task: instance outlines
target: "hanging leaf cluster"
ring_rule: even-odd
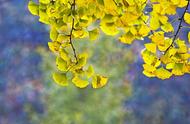
[[[100,88],[107,84],[108,78],[102,75],[95,73],[93,66],[88,64],[88,53],[78,53],[74,43],[76,39],[89,38],[89,40],[96,40],[99,36],[101,31],[110,36],[118,36],[119,41],[125,44],[130,44],[137,40],[142,41],[147,40],[145,47],[141,52],[144,62],[143,67],[144,69],[143,74],[149,77],[157,77],[161,79],[165,79],[169,78],[173,75],[182,75],[186,73],[190,73],[190,50],[188,47],[188,43],[184,39],[180,39],[179,36],[181,29],[190,25],[190,13],[188,12],[190,7],[190,0],[40,0],[37,2],[30,0],[28,6],[28,8],[32,14],[39,17],[39,21],[50,26],[50,38],[52,41],[48,43],[50,50],[57,56],[56,61],[58,71],[53,74],[53,78],[58,85],[67,86],[71,80],[78,88],[84,88],[91,84],[93,88]],[[184,10],[182,14],[177,12],[178,7]],[[68,75],[72,75],[72,79],[68,79]],[[188,33],[188,40],[190,40],[190,33]],[[174,25],[173,22],[177,22],[178,23]],[[169,19],[174,16],[173,20]]]

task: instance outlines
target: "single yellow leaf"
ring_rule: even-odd
[[[148,77],[155,77],[155,74],[147,71],[145,70],[143,70],[143,74]]]
[[[39,2],[45,4],[49,4],[50,2],[50,0],[39,0]]]
[[[151,52],[154,53],[156,53],[156,44],[154,43],[149,43],[145,44],[146,49]]]
[[[184,64],[182,63],[175,63],[175,64],[172,70],[172,74],[179,76],[184,74]]]
[[[39,18],[40,16],[39,21],[43,23],[47,24],[51,23],[49,21],[49,18],[46,12],[42,10],[39,10]],[[39,5],[39,7],[40,7],[40,6]]]
[[[188,13],[186,12],[184,16],[184,19],[187,24],[190,24],[190,13]]]
[[[52,41],[56,41],[58,36],[58,33],[55,27],[51,27],[50,34],[50,38]]]
[[[172,75],[172,73],[171,72],[167,70],[162,67],[158,69],[155,71],[157,77],[163,80],[171,77]]]
[[[58,52],[61,44],[58,42],[54,41],[52,42],[48,42],[49,49],[53,52]]]
[[[60,49],[59,52],[60,56],[63,60],[68,61],[70,60],[68,52],[64,49]]]
[[[55,82],[59,85],[63,86],[67,86],[68,84],[68,83],[67,79],[66,74],[62,73],[55,72],[54,74],[53,72],[53,78]]]
[[[144,71],[145,70],[149,72],[152,72],[153,73],[156,69],[154,66],[146,64],[143,64]]]
[[[87,62],[88,54],[86,53],[81,53],[83,54],[79,54],[78,57],[78,63],[73,67],[74,71],[76,69],[80,69],[84,66],[85,66]]]
[[[67,63],[66,61],[59,57],[56,58],[56,63],[58,70],[63,71],[67,71],[68,68]]]
[[[94,70],[91,64],[86,71],[87,76],[90,77],[94,74]]]
[[[176,63],[169,63],[166,65],[166,69],[173,69],[173,68],[175,64]]]
[[[144,25],[142,25],[139,30],[138,33],[142,36],[144,37],[147,36],[150,31],[150,28],[148,26]]]
[[[89,31],[89,36],[90,40],[96,40],[98,38],[99,34],[99,30],[97,28],[91,31]]]
[[[113,36],[119,33],[118,29],[117,28],[114,23],[101,23],[101,26],[100,27],[103,32],[108,35],[112,35]]]
[[[158,16],[152,16],[152,18],[150,20],[150,26],[153,30],[157,30],[160,26],[160,24]]]
[[[29,1],[28,8],[30,12],[34,15],[38,15],[39,13],[39,5],[38,5],[34,2],[33,1]]]
[[[135,36],[130,32],[127,33],[123,35],[119,38],[120,42],[128,44],[130,44],[135,40]]]
[[[108,80],[108,78],[103,76],[97,75],[93,77],[92,82],[92,87],[95,88],[100,88],[106,85]]]
[[[77,76],[75,76],[72,80],[72,81],[75,85],[76,86],[80,88],[84,88],[88,86],[89,82],[80,78]]]
[[[174,29],[171,23],[167,23],[163,25],[162,24],[161,29],[165,32],[173,32],[174,30]]]
[[[167,23],[168,21],[168,17],[166,16],[159,16],[159,20],[163,25]]]

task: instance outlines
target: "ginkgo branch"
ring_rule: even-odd
[[[185,9],[182,15],[179,19],[180,20],[176,33],[175,33],[173,38],[172,41],[172,42],[169,47],[165,50],[164,55],[166,54],[168,50],[172,47],[180,31],[183,26],[182,27],[182,23],[184,19],[185,13],[187,12],[189,4],[190,4],[190,0],[186,0],[188,1]]]
[[[75,22],[75,20],[73,16],[72,22],[70,34],[69,36],[71,48],[72,48],[74,56],[76,60],[76,63],[78,63],[78,60],[76,52],[74,45],[72,41],[72,36],[74,28]],[[71,4],[71,12],[74,11],[75,11],[75,7],[76,3],[75,0],[73,0],[73,4]]]

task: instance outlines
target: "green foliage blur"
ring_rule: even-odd
[[[88,41],[88,39],[83,39],[79,41],[74,42],[78,52],[83,51],[90,53],[90,58],[89,63],[95,67],[95,71],[101,74],[103,74],[109,77],[109,82],[105,87],[98,89],[93,89],[89,86],[88,88],[82,89],[76,88],[70,81],[70,85],[67,87],[62,87],[55,84],[51,78],[51,74],[56,70],[54,59],[55,61],[55,56],[50,53],[49,51],[42,47],[38,47],[38,51],[43,57],[43,63],[41,63],[41,67],[43,72],[44,82],[43,86],[47,86],[46,87],[43,92],[45,92],[44,101],[46,106],[46,110],[45,114],[41,116],[33,114],[32,119],[35,123],[44,124],[123,124],[125,120],[124,117],[126,116],[127,112],[124,107],[124,100],[131,94],[131,90],[130,83],[125,77],[126,72],[129,68],[129,64],[135,60],[130,48],[127,48],[122,44],[118,42],[114,42],[116,39],[110,37],[102,36],[96,41]]]

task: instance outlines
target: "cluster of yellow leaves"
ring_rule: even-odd
[[[172,39],[168,37],[164,37],[164,32],[160,31],[161,32],[157,32],[150,36],[150,38],[152,42],[150,43],[145,44],[145,49],[141,52],[145,64],[143,64],[144,71],[143,72],[146,76],[151,77],[155,77],[155,76],[161,79],[165,79],[169,78],[173,75],[174,75],[178,76],[183,75],[186,73],[190,73],[190,50],[185,43],[185,41],[178,39],[176,39],[175,44],[171,46],[172,42],[173,39]],[[190,42],[190,37],[188,39]],[[189,36],[190,34],[190,33],[188,34]]]
[[[163,32],[162,34],[156,33],[158,34],[155,34],[150,38],[155,42],[145,44],[145,48],[142,52],[142,56],[145,63],[146,64],[143,64],[144,71],[143,72],[146,76],[151,77],[155,77],[155,76],[161,79],[165,79],[169,78],[173,75],[180,76],[178,75],[182,75],[185,73],[190,73],[190,61],[189,63],[190,55],[189,51],[190,52],[185,44],[185,42],[179,39],[176,40],[176,46],[173,46],[169,48],[167,52],[164,53],[164,52],[172,42],[172,39],[166,38],[165,38],[161,40],[161,38],[157,38],[157,41],[153,40],[156,37],[163,37]],[[163,44],[160,43],[160,39],[163,43]]]
[[[143,73],[149,77],[157,77],[163,79],[169,78],[173,75],[182,75],[190,72],[189,54],[189,50],[185,42],[179,39],[169,37],[165,37],[165,33],[175,33],[174,28],[169,20],[169,15],[177,15],[176,10],[178,8],[184,8],[189,5],[187,0],[39,0],[39,3],[35,3],[34,1],[30,0],[28,7],[32,14],[39,16],[39,21],[50,26],[50,39],[53,41],[48,44],[51,51],[57,55],[56,63],[59,71],[53,74],[54,81],[63,86],[69,85],[67,76],[69,72],[73,75],[72,82],[78,87],[83,88],[87,86],[91,83],[93,88],[98,88],[103,86],[107,83],[107,78],[101,75],[95,74],[92,66],[87,66],[87,53],[78,54],[73,47],[72,41],[73,39],[89,37],[90,40],[96,40],[99,35],[100,30],[104,32],[105,34],[114,36],[119,34],[119,40],[123,43],[130,44],[135,40],[142,40],[148,36],[152,43],[145,44],[145,48],[142,52],[142,56],[145,64],[143,65],[144,69]],[[190,15],[187,11],[183,17],[183,19],[188,24],[190,24]],[[146,11],[147,8],[151,8],[153,11]]]
[[[176,13],[176,8],[179,7],[185,7],[187,4],[187,0],[151,0],[153,11],[151,13],[150,26],[152,30],[156,30],[161,27],[162,30],[166,32],[174,31],[173,27],[172,27],[171,23],[168,22],[168,17],[166,16],[171,15],[175,15]]]
[[[90,30],[86,29],[93,23],[94,23],[97,17],[91,15],[96,13],[96,6],[93,5],[93,0],[85,1],[75,0],[77,1],[71,0],[39,0],[39,3],[35,3],[35,2],[31,0],[29,3],[28,7],[31,13],[35,15],[39,16],[39,21],[46,24],[50,25],[50,39],[53,41],[48,43],[50,50],[57,55],[56,62],[57,67],[58,71],[53,74],[53,78],[57,84],[63,86],[67,86],[71,80],[74,84],[76,86],[80,88],[84,88],[91,84],[93,88],[100,88],[106,85],[108,78],[95,73],[93,68],[91,65],[87,65],[88,53],[76,53],[74,46],[72,46],[73,39],[79,38],[83,38],[89,36],[91,40],[95,40],[98,36],[99,32],[99,28],[94,28]],[[73,79],[69,79],[70,76]],[[101,16],[100,14],[96,16]]]
[[[122,43],[131,44],[134,40],[138,39],[142,39],[143,37],[147,36],[150,31],[149,27],[147,26],[145,22],[148,20],[148,16],[144,14],[143,9],[144,11],[145,5],[146,7],[147,0],[115,0],[115,2],[114,4],[114,0],[104,0],[104,3],[106,3],[102,5],[102,9],[104,12],[103,18],[101,18],[100,27],[103,32],[108,35],[116,35],[121,31],[122,31],[122,35],[119,38],[119,39]]]
[[[146,76],[151,77],[157,77],[161,79],[165,79],[169,78],[173,75],[177,76],[182,75],[186,73],[190,73],[190,50],[185,42],[177,37],[178,33],[179,33],[182,26],[180,22],[178,28],[175,32],[172,25],[168,20],[168,16],[177,14],[176,12],[176,8],[181,7],[189,8],[188,7],[189,3],[185,0],[151,0],[153,11],[149,14],[151,15],[150,22],[150,27],[152,31],[152,34],[148,37],[151,41],[151,43],[146,43],[145,45],[145,49],[141,52],[145,64],[143,64],[144,71],[143,72]],[[183,15],[179,20],[180,21],[184,21],[188,24],[190,24],[189,19],[190,21],[190,15],[185,9],[184,13],[184,17]],[[169,32],[174,34],[174,36],[172,37],[166,37],[165,34]],[[188,40],[190,40],[190,34],[188,34]]]

